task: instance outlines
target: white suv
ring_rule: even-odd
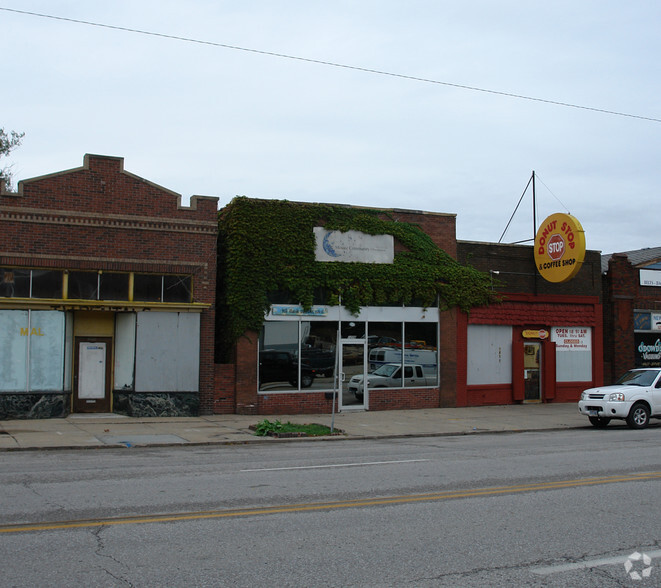
[[[611,419],[624,419],[631,428],[645,428],[649,423],[650,418],[661,418],[661,368],[641,368],[628,371],[613,385],[587,389],[582,393],[578,407],[581,414],[588,416],[591,424],[600,428],[607,426]]]

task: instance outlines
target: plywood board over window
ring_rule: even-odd
[[[200,336],[200,315],[196,313],[142,312],[137,313],[136,342],[135,392],[199,392]]]

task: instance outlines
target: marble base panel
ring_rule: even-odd
[[[113,412],[133,417],[182,417],[199,416],[199,393],[134,393],[114,392]]]
[[[64,418],[69,414],[70,400],[70,395],[66,393],[58,393],[54,394],[42,393],[22,393],[20,394],[0,394],[0,420]]]

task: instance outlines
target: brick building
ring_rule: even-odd
[[[403,210],[375,211],[358,207],[321,205],[240,198],[221,210],[221,228],[218,302],[216,411],[263,414],[331,412],[335,398],[338,410],[376,410],[449,406],[455,405],[456,373],[457,309],[441,310],[435,298],[429,306],[415,299],[397,302],[407,296],[399,290],[411,287],[411,279],[406,277],[407,265],[399,260],[415,258],[424,266],[424,255],[447,255],[444,261],[456,267],[455,215]],[[402,371],[393,375],[398,385],[371,387],[357,395],[351,388],[353,378],[369,373],[383,364],[400,364]],[[347,289],[375,288],[374,301],[352,310],[346,298],[332,301],[325,296],[330,277]],[[383,233],[333,230],[327,222],[326,213],[337,217],[363,215],[382,225]],[[240,330],[233,339],[225,340],[222,332],[232,328],[231,314],[239,307],[256,305],[259,320],[250,329]],[[293,272],[293,282],[309,284],[315,296],[307,308],[279,282],[283,274]],[[373,272],[368,280],[351,277],[358,266]],[[269,289],[261,300],[253,301],[255,293],[266,281]],[[375,261],[373,255],[389,250],[389,258]],[[232,289],[233,271],[244,281]],[[243,247],[248,251],[244,258],[230,257]],[[287,251],[283,261],[271,261],[279,251]],[[425,241],[426,252],[415,250],[415,243]],[[399,230],[410,228],[410,243]],[[376,293],[377,283],[384,283],[384,293]],[[378,277],[387,269],[390,279]],[[435,270],[432,264],[427,267],[431,275]],[[388,240],[390,230],[396,235]]]
[[[603,379],[603,332],[601,262],[599,251],[587,251],[582,267],[574,278],[564,283],[545,282],[536,269],[532,246],[479,243],[460,241],[457,246],[459,261],[468,263],[492,276],[494,287],[502,296],[502,303],[472,310],[469,314],[459,314],[457,405],[472,406],[521,402],[560,402],[577,401],[583,389],[601,384]]]
[[[661,367],[661,247],[656,247],[602,256],[605,337],[604,342],[605,374],[606,383],[612,383],[626,371],[634,367]]]
[[[217,221],[217,198],[192,196],[189,207],[181,205],[181,196],[123,170],[123,158],[86,155],[82,167],[18,182],[16,194],[0,190],[0,418],[31,418],[63,416],[71,412],[118,412],[133,415],[187,415],[213,411],[214,378],[213,357],[215,309]]]
[[[564,402],[577,400],[582,390],[603,381],[603,332],[601,264],[600,253],[589,250],[577,276],[563,284],[546,282],[536,270],[532,246],[464,242],[456,240],[454,215],[402,210],[378,211],[387,221],[416,227],[463,267],[470,266],[484,276],[493,296],[498,295],[502,302],[474,306],[467,312],[438,301],[433,304],[366,304],[353,313],[344,305],[319,299],[307,309],[281,291],[264,299],[265,321],[226,345],[229,352],[218,366],[217,409],[222,412],[269,414],[330,412],[336,390],[339,410],[377,410],[539,402]],[[246,211],[230,205],[220,212],[231,217],[232,228],[220,250],[231,250],[237,240],[248,239],[250,256],[244,261],[242,276],[266,275],[268,266],[252,267],[254,259],[269,259],[271,248],[288,248],[287,240],[297,240],[302,233],[320,232],[316,242],[318,248],[324,229],[322,219],[305,227],[293,219],[294,212],[307,205],[281,202],[288,214],[268,219],[268,209],[247,198],[245,202],[261,211],[251,224],[236,221]],[[365,377],[386,364],[401,366],[396,379]],[[290,266],[296,268],[299,280],[325,280],[303,268],[292,249]],[[235,259],[218,266],[222,281],[231,282],[227,269],[238,264]],[[219,310],[218,333],[228,325]],[[406,251],[406,247],[395,239],[394,253]],[[416,364],[428,372],[416,379]],[[251,291],[258,285],[254,279],[242,291]],[[219,305],[229,304],[229,298],[219,294]],[[233,303],[241,305],[245,301],[239,296]],[[295,232],[288,228],[290,222],[298,226]],[[359,248],[369,249],[369,244],[361,243]]]
[[[0,418],[44,418],[76,412],[115,412],[137,416],[250,413],[269,414],[329,412],[333,410],[378,410],[577,400],[580,390],[603,382],[604,321],[609,372],[615,370],[615,356],[630,365],[638,340],[650,347],[648,331],[661,330],[661,312],[654,314],[660,286],[638,284],[640,270],[622,256],[613,256],[603,285],[606,314],[602,313],[601,257],[589,250],[579,273],[566,284],[547,283],[537,274],[532,247],[456,241],[456,215],[397,209],[387,210],[237,198],[217,213],[217,198],[193,196],[189,207],[181,206],[181,196],[124,171],[122,158],[86,155],[81,168],[21,181],[16,192],[0,194]],[[635,317],[641,330],[637,335],[631,328]]]

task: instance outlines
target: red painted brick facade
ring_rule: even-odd
[[[523,330],[548,330],[555,326],[584,326],[592,329],[592,379],[588,382],[555,382],[555,344],[548,340],[542,342],[542,401],[547,402],[563,402],[576,401],[583,389],[603,383],[603,317],[601,279],[601,258],[597,251],[588,251],[582,267],[575,278],[565,283],[551,283],[544,280],[536,271],[532,246],[505,245],[469,242],[458,242],[458,259],[492,275],[494,287],[502,296],[502,302],[491,306],[472,309],[469,315],[459,315],[457,374],[457,406],[473,406],[493,404],[507,404],[523,401]],[[471,325],[503,325],[512,327],[512,384],[468,385],[467,362],[467,329]]]

